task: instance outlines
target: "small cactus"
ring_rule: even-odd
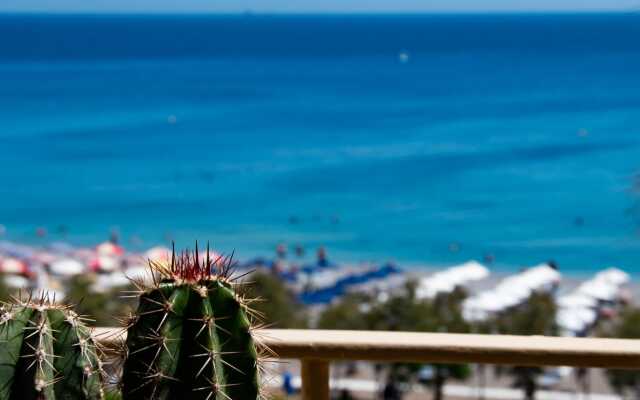
[[[91,331],[83,322],[83,318],[79,316],[67,306],[62,306],[49,301],[45,294],[36,299],[30,296],[25,302],[18,299],[13,303],[4,304],[0,311],[0,400],[22,399],[27,400],[97,400],[103,398],[102,381],[102,371],[97,348],[91,336]]]
[[[236,289],[236,285],[231,277],[231,259],[210,259],[208,247],[205,257],[199,257],[197,246],[194,253],[185,252],[177,258],[174,251],[170,265],[162,265],[150,262],[156,281],[149,287],[139,281],[135,283],[138,289],[139,305],[136,313],[129,317],[122,380],[123,400],[156,399],[253,400],[262,398],[259,387],[259,358],[252,334],[252,322],[256,316]]]

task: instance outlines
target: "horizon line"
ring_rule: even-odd
[[[640,13],[640,6],[636,8],[616,9],[584,9],[580,10],[570,9],[546,9],[515,10],[507,9],[485,10],[402,10],[395,11],[389,10],[338,10],[280,11],[275,10],[269,11],[242,10],[238,11],[192,10],[187,11],[173,10],[140,11],[124,10],[110,10],[106,11],[96,10],[0,10],[0,15],[66,15],[89,16],[118,16],[122,15],[141,16],[169,16],[173,15],[190,16],[371,16],[383,16],[387,15],[408,16],[451,15],[492,15],[499,14],[503,15],[568,14],[576,15],[583,14],[633,14]]]

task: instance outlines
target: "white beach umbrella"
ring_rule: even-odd
[[[5,276],[4,277],[4,281],[7,286],[12,288],[21,289],[26,289],[30,287],[30,280],[22,276],[16,275],[7,275]]]
[[[497,293],[501,299],[501,304],[504,310],[505,309],[519,305],[523,303],[529,296],[523,296],[522,293],[509,293],[505,292],[503,293]]]
[[[484,292],[477,296],[471,298],[464,302],[464,306],[476,310],[481,310],[487,312],[498,312],[503,310],[508,307],[512,300],[510,298],[495,292],[489,291],[488,292]]]
[[[564,329],[573,332],[579,332],[585,329],[586,324],[579,316],[574,313],[569,309],[562,309],[557,312],[556,317],[556,321],[559,326]]]
[[[420,285],[416,290],[416,297],[420,299],[431,298],[435,297],[439,293],[449,293],[453,291],[456,287],[456,283],[448,280],[447,281],[447,277],[441,277],[434,279],[422,280]]]
[[[166,247],[162,246],[155,246],[146,251],[144,255],[146,261],[147,259],[156,262],[168,262],[171,258],[172,254],[172,250]]]
[[[451,272],[448,268],[447,270],[438,272],[430,276],[423,278],[420,282],[422,286],[429,286],[432,282],[456,280],[457,279],[456,274]]]
[[[527,270],[521,274],[524,283],[535,290],[545,288],[543,287],[558,283],[561,279],[561,274],[556,270],[547,264],[540,264]]]
[[[593,308],[597,306],[597,300],[592,297],[583,294],[577,293],[561,296],[557,301],[557,305],[562,308]]]
[[[594,280],[603,280],[610,283],[614,285],[618,285],[618,286],[626,284],[630,281],[630,276],[625,272],[617,268],[612,267],[600,272],[595,276]]]
[[[467,281],[481,280],[486,278],[491,274],[488,268],[476,261],[472,260],[464,264],[464,269],[463,269]]]
[[[456,267],[452,267],[436,273],[425,279],[426,281],[435,280],[453,280],[458,279],[458,268]]]
[[[85,266],[80,262],[74,259],[67,258],[55,261],[49,265],[52,273],[58,275],[71,276],[80,274],[85,271]]]
[[[592,309],[586,308],[569,308],[567,310],[575,315],[582,321],[587,325],[590,325],[596,321],[598,315],[596,311]]]
[[[609,283],[605,281],[597,280],[591,280],[593,281],[588,281],[582,284],[578,287],[577,292],[584,295],[592,297],[599,300],[608,301],[613,301],[617,296],[618,291],[618,287]]]
[[[101,255],[96,258],[93,263],[94,269],[97,271],[109,272],[114,271],[118,268],[120,264],[118,258],[111,256]]]
[[[120,256],[124,254],[124,249],[120,246],[114,243],[108,241],[100,244],[96,247],[97,253],[102,256]]]
[[[501,282],[495,287],[493,291],[501,294],[502,296],[507,297],[520,299],[522,301],[529,297],[532,291],[530,284],[525,280],[518,277],[510,277],[512,278],[507,278]]]
[[[434,285],[429,282],[438,282],[437,285],[453,286],[462,285],[468,282],[486,278],[490,273],[488,269],[476,261],[472,260],[436,273],[428,277],[423,278],[422,282],[425,287]],[[446,281],[446,284],[441,283]]]

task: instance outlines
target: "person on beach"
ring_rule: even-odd
[[[287,246],[283,243],[279,243],[276,247],[276,254],[278,259],[283,260],[286,258],[287,252]]]
[[[118,230],[119,229],[114,228],[112,229],[111,229],[109,241],[110,242],[117,245],[119,243],[120,239],[120,234]]]
[[[318,248],[317,253],[317,265],[321,267],[325,267],[329,266],[329,262],[327,258],[327,254],[325,248],[322,246]]]
[[[305,253],[304,247],[303,246],[298,244],[298,245],[295,246],[295,253],[296,257],[301,258],[303,258]]]
[[[293,378],[291,372],[287,370],[285,370],[283,374],[283,391],[287,394],[285,395],[290,396],[294,394],[295,392],[292,381]]]
[[[402,395],[396,384],[394,379],[389,379],[383,390],[382,399],[385,400],[402,400]]]

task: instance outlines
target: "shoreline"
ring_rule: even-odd
[[[420,261],[389,257],[381,257],[377,259],[371,255],[361,256],[367,252],[333,250],[329,248],[329,257],[332,262],[344,267],[385,264],[390,263],[402,269],[404,273],[421,277],[426,277],[437,272],[474,260],[486,266],[491,272],[489,280],[497,282],[502,279],[522,271],[534,265],[547,262],[548,260],[534,260],[527,264],[487,263],[479,257],[465,257],[457,255],[452,257],[450,261]],[[84,241],[80,244],[72,243],[62,240],[52,240],[37,238],[30,240],[19,241],[0,236],[0,244],[7,243],[14,245],[28,247],[35,251],[46,251],[53,246],[62,245],[78,250],[87,250],[95,248],[99,243]],[[587,280],[594,276],[597,272],[610,267],[620,268],[630,275],[632,279],[631,285],[634,286],[634,280],[640,278],[640,273],[631,268],[609,264],[604,264],[597,268],[567,269],[560,264],[557,268],[565,281],[577,282]],[[275,260],[277,256],[275,251],[246,250],[241,252],[236,250],[224,251],[219,248],[214,248],[218,254],[227,255],[234,254],[234,259],[241,264],[249,260],[261,258],[268,260]],[[149,245],[122,246],[130,255],[143,254],[150,249],[163,247],[169,249],[171,244],[164,245],[159,242]],[[310,264],[314,262],[315,254],[308,250],[303,258],[287,257],[287,261],[297,264]],[[640,281],[634,293],[640,293]],[[3,251],[0,247],[0,258]],[[193,244],[186,247],[192,248]],[[182,247],[175,245],[177,249]]]

